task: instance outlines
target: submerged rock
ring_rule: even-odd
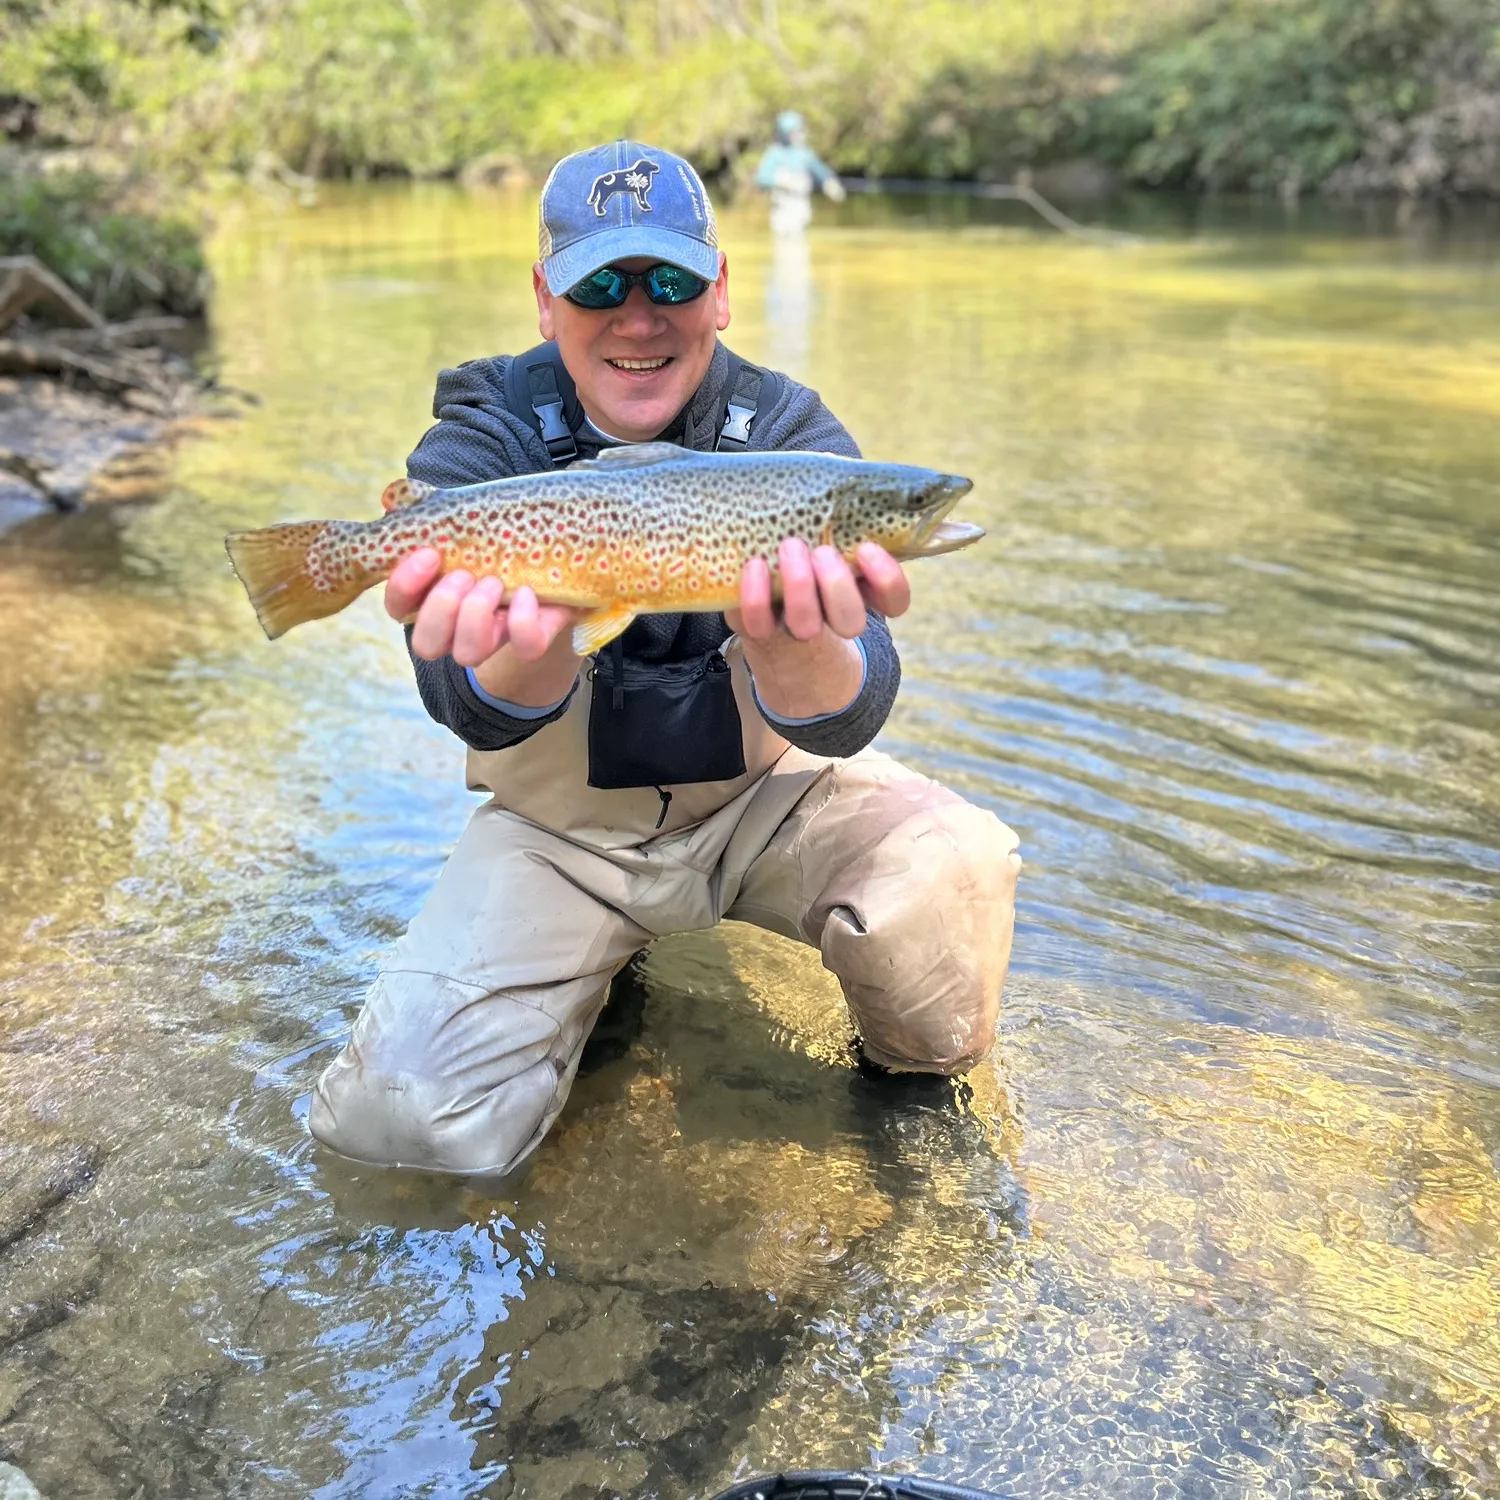
[[[44,1500],[40,1492],[21,1469],[8,1463],[0,1462],[0,1500]]]

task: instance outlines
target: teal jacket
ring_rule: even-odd
[[[778,173],[785,171],[806,171],[818,186],[835,175],[810,147],[785,144],[778,142],[767,149],[757,169],[756,182],[759,187],[770,189],[774,186]]]

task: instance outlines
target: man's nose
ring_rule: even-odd
[[[643,286],[634,286],[630,290],[625,301],[616,313],[614,324],[615,331],[627,337],[644,338],[654,336],[662,327],[663,319],[659,309],[651,303]]]

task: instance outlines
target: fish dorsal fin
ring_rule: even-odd
[[[382,506],[387,513],[419,504],[435,492],[437,487],[424,482],[403,477],[387,485],[382,496]]]
[[[612,471],[653,465],[690,456],[690,451],[672,443],[664,442],[653,442],[604,448],[595,459],[578,461],[569,467],[572,472],[581,469],[600,469]]]

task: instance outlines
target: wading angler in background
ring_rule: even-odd
[[[756,185],[769,192],[771,199],[770,223],[773,234],[779,236],[798,236],[807,228],[812,218],[811,197],[815,186],[836,203],[845,198],[845,190],[837,175],[807,143],[805,124],[799,113],[787,109],[777,117],[774,142],[765,152],[757,168]]]
[[[349,1042],[318,1082],[309,1119],[315,1137],[353,1159],[469,1173],[506,1172],[537,1146],[562,1107],[613,975],[655,937],[743,919],[813,946],[842,984],[868,1059],[888,1069],[951,1073],[973,1065],[992,1045],[1012,935],[1017,838],[991,814],[869,748],[896,696],[900,665],[884,619],[909,607],[909,584],[898,561],[871,541],[857,547],[857,575],[836,547],[791,539],[776,550],[780,605],[767,559],[750,553],[729,613],[642,614],[585,662],[573,650],[583,610],[539,602],[534,590],[445,566],[432,547],[405,556],[386,583],[387,611],[405,622],[423,704],[468,745],[467,783],[485,794],[426,903],[372,985]],[[633,142],[617,142],[560,161],[542,190],[541,255],[533,276],[544,343],[525,354],[475,360],[439,375],[432,426],[408,460],[412,494],[553,470],[624,445],[657,441],[700,452],[806,451],[859,457],[852,439],[811,390],[736,357],[717,338],[729,322],[728,274],[704,185],[684,160]],[[679,465],[659,450],[604,461],[600,472],[639,474],[643,491]]]

